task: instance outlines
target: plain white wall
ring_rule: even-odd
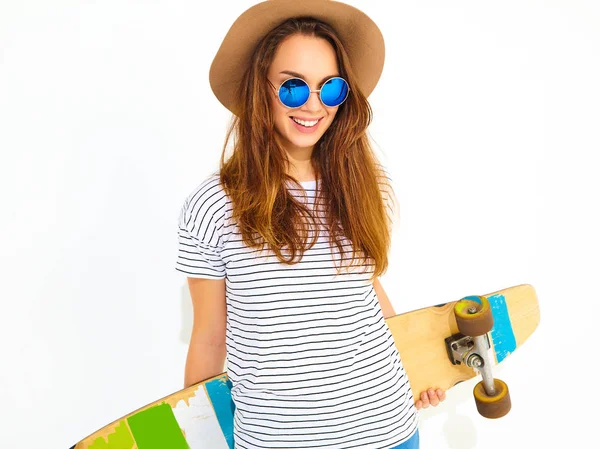
[[[192,309],[184,276],[175,271],[178,214],[185,196],[209,173],[217,169],[229,114],[214,97],[207,80],[210,63],[231,23],[255,1],[1,1],[0,6],[0,271],[0,448],[65,448],[122,415],[182,388]],[[541,322],[536,334],[495,371],[509,386],[514,409],[499,421],[479,417],[470,394],[476,379],[451,389],[444,404],[421,412],[421,448],[567,447],[572,429],[587,442],[594,430],[595,380],[586,364],[594,351],[592,335],[598,312],[600,171],[598,126],[600,122],[600,9],[597,1],[438,1],[401,2],[347,0],[378,22],[386,40],[386,62],[382,79],[370,98],[375,115],[370,133],[393,178],[402,217],[394,241],[390,268],[381,281],[398,313],[475,294],[484,294],[522,283],[535,285],[541,305]]]

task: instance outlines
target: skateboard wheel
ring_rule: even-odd
[[[489,396],[485,390],[483,381],[479,382],[474,388],[473,393],[478,411],[481,416],[491,419],[499,418],[504,416],[511,410],[511,402],[508,387],[505,382],[499,379],[493,379],[496,392],[495,396]]]
[[[480,296],[481,303],[472,300],[464,299],[457,301],[454,308],[454,312],[459,332],[466,336],[474,337],[486,334],[492,329],[494,324],[492,311],[489,302],[486,297]]]

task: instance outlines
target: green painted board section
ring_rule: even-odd
[[[144,410],[128,418],[127,420],[138,449],[190,449],[186,441],[177,421],[169,404],[164,403]]]

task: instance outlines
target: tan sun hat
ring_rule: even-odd
[[[236,103],[235,94],[244,72],[249,65],[251,56],[260,39],[271,30],[289,18],[307,16],[322,20],[334,28],[348,53],[351,66],[356,75],[359,88],[367,98],[375,87],[380,78],[383,69],[385,54],[384,39],[379,27],[361,10],[341,2],[330,0],[267,0],[249,8],[238,17],[228,31],[210,67],[209,76],[210,85],[216,97],[227,109],[236,114]]]

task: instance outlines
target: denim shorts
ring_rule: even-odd
[[[419,434],[418,429],[417,429],[411,438],[397,446],[396,446],[391,449],[419,449]]]

